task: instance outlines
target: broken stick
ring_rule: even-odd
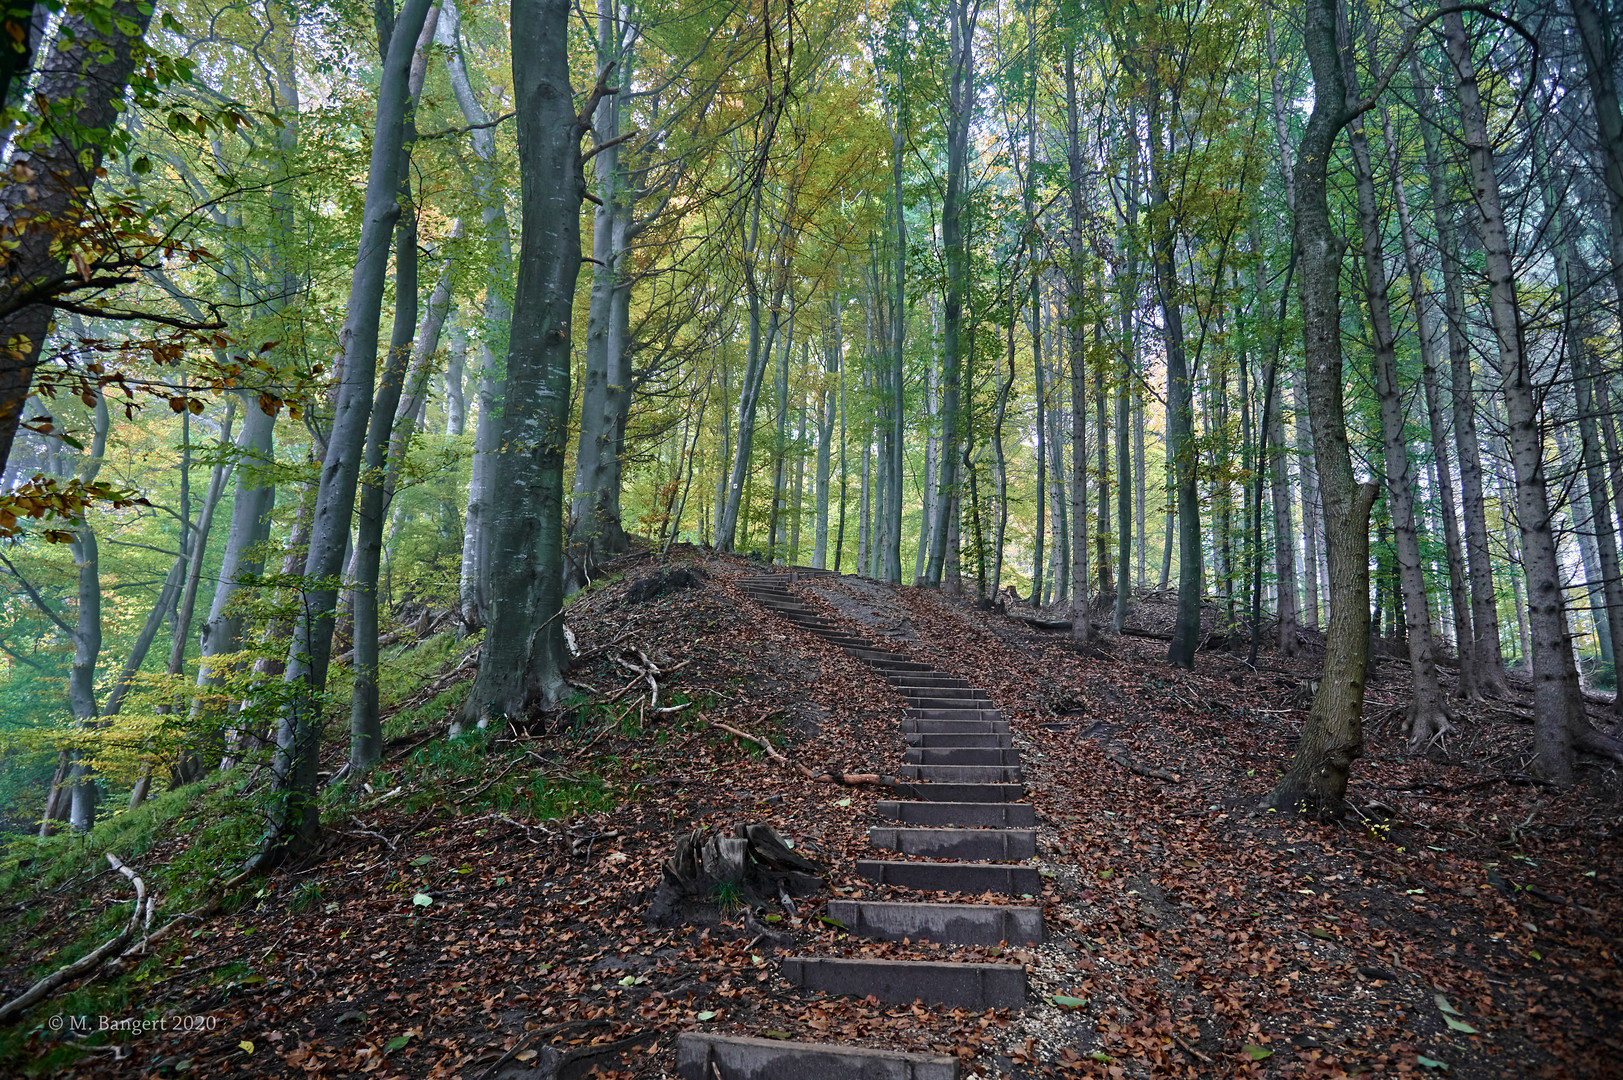
[[[874,786],[889,787],[895,784],[894,779],[873,773],[858,773],[842,772],[837,775],[830,772],[817,772],[786,757],[766,739],[717,720],[711,720],[711,725],[737,737],[750,741],[760,746],[771,759],[786,769],[809,780],[853,786]]]

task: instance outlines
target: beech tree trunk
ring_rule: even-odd
[[[931,524],[932,542],[925,575],[925,584],[939,588],[943,581],[949,533],[956,517],[960,456],[960,385],[965,347],[962,324],[968,269],[963,227],[967,158],[975,94],[973,45],[980,0],[948,0],[950,50],[947,113],[947,178],[942,207],[941,228],[947,280],[945,294],[941,444],[936,504]]]
[[[619,422],[622,398],[630,395],[626,333],[629,325],[629,230],[634,193],[620,164],[621,148],[613,145],[598,154],[593,163],[597,203],[593,217],[591,282],[582,383],[581,429],[577,448],[567,569],[571,591],[582,586],[594,576],[597,563],[628,548],[620,513]],[[627,8],[618,0],[597,0],[597,65],[623,61],[622,37],[628,35]],[[597,140],[606,142],[620,135],[620,105],[616,95],[602,98],[592,122]]]
[[[395,23],[383,69],[359,244],[342,336],[343,354],[334,418],[322,465],[305,565],[304,603],[296,622],[284,678],[293,691],[279,721],[270,826],[255,866],[267,866],[312,842],[320,826],[315,802],[321,729],[321,698],[330,659],[338,574],[343,570],[372,401],[381,308],[392,229],[402,210],[397,201],[410,99],[408,80],[417,40],[431,0],[405,0]]]
[[[390,466],[398,473],[398,463],[391,463],[397,414],[401,409],[408,373],[413,367],[418,307],[419,271],[417,213],[409,177],[412,147],[416,139],[414,116],[426,73],[427,50],[434,40],[440,7],[433,0],[418,30],[407,81],[408,102],[402,123],[399,204],[395,235],[395,308],[390,347],[371,407],[364,447],[350,586],[354,594],[353,665],[348,783],[357,784],[382,755],[382,735],[378,712],[378,683],[380,602],[378,591]],[[409,399],[406,425],[414,422],[418,401]],[[436,318],[431,301],[430,319]],[[432,327],[437,338],[439,321]],[[405,443],[397,444],[403,456]]]
[[[1177,97],[1174,93],[1170,106],[1157,102],[1151,106],[1150,118],[1152,201],[1157,211],[1155,242],[1156,282],[1165,327],[1168,380],[1167,452],[1174,479],[1179,571],[1177,615],[1166,661],[1173,666],[1193,669],[1200,633],[1203,564],[1197,483],[1198,469],[1193,423],[1193,385],[1187,355],[1182,316],[1182,301],[1175,268],[1174,237],[1168,209],[1170,186],[1166,159],[1171,147],[1163,148],[1164,109],[1177,110]]]
[[[439,22],[440,43],[447,48],[447,73],[464,120],[471,128],[470,137],[478,164],[471,180],[479,203],[488,259],[479,360],[474,441],[459,579],[460,614],[464,628],[470,630],[487,625],[491,598],[486,522],[498,501],[493,486],[493,457],[498,448],[501,428],[500,404],[505,395],[504,359],[509,338],[511,284],[513,277],[512,244],[504,197],[497,185],[498,167],[492,118],[474,95],[462,51],[459,30],[459,14],[453,0],[443,0]]]
[[[492,611],[478,672],[460,714],[464,722],[523,716],[530,707],[553,708],[563,695],[568,659],[561,627],[564,523],[564,457],[569,430],[571,319],[580,264],[579,213],[585,190],[580,142],[611,71],[606,66],[579,117],[574,113],[567,44],[571,5],[565,0],[525,0],[513,6],[511,30],[522,210],[520,253],[495,489],[504,493],[504,507],[491,521]]]

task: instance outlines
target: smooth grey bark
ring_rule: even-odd
[[[392,229],[402,210],[397,201],[410,96],[408,78],[418,36],[431,0],[404,0],[383,66],[359,243],[341,340],[343,353],[334,418],[320,474],[305,565],[303,606],[296,622],[284,678],[293,691],[279,721],[273,774],[275,794],[266,838],[253,866],[265,867],[313,841],[320,825],[315,800],[322,723],[321,702],[331,652],[334,608],[350,530],[372,402],[381,309]]]
[[[488,252],[479,354],[474,443],[459,578],[460,617],[465,630],[480,628],[488,623],[491,599],[486,521],[498,500],[493,487],[493,458],[498,449],[501,427],[500,405],[505,395],[505,371],[503,364],[509,338],[510,302],[514,269],[510,229],[503,192],[499,186],[493,118],[482,106],[472,88],[461,46],[459,12],[453,0],[443,0],[438,27],[440,44],[446,49],[446,70],[462,116],[471,129],[470,138],[478,164],[471,180],[480,205],[483,236]]]
[[[243,580],[263,572],[275,498],[275,485],[268,471],[274,466],[274,415],[260,408],[255,393],[242,393],[244,416],[238,438],[232,515],[209,610],[200,633],[201,661],[198,672],[194,716],[208,717],[212,707],[207,699],[209,689],[223,685],[229,675],[230,657],[241,649],[245,614],[239,599]],[[227,734],[227,746],[235,744],[234,734]]]
[[[445,387],[446,415],[446,436],[460,437],[465,433],[467,405],[465,388],[467,340],[459,318],[452,318],[449,326],[446,369],[443,375]]]
[[[440,7],[432,0],[417,35],[407,78],[408,101],[402,122],[400,147],[398,213],[395,231],[395,305],[390,345],[371,406],[363,451],[353,553],[348,585],[353,590],[353,667],[348,782],[355,785],[382,756],[382,734],[378,711],[378,674],[380,618],[379,578],[390,473],[398,477],[399,460],[391,461],[391,449],[403,457],[409,426],[398,448],[394,440],[398,411],[406,412],[405,425],[413,424],[419,402],[403,398],[408,374],[415,361],[413,345],[417,323],[419,279],[417,211],[410,181],[411,151],[416,140],[415,113],[426,74],[429,46],[433,44]],[[429,314],[436,338],[444,311],[436,317],[431,304]],[[424,365],[432,351],[423,351]]]
[[[165,673],[176,678],[183,674],[185,657],[189,644],[206,551],[215,512],[223,496],[229,477],[235,466],[222,453],[222,460],[214,466],[195,527],[187,530],[183,548],[187,552],[188,565],[182,591],[171,622],[171,647]],[[170,789],[197,779],[203,770],[194,739],[189,735],[182,743],[171,766]],[[230,428],[235,411],[236,399],[228,399],[228,411],[222,426],[219,450],[223,451],[231,442]],[[150,767],[132,792],[130,806],[135,808],[145,796]],[[184,706],[184,699],[160,704],[157,710],[160,714],[178,710]]]
[[[447,323],[453,313],[451,281],[456,261],[453,256],[446,259],[424,309],[417,329],[388,440],[383,488],[383,504],[386,509],[392,506],[399,487],[401,474],[413,439],[419,426],[419,418],[428,400],[434,364]],[[459,220],[452,225],[451,236],[454,240],[462,234],[462,224]]]
[[[117,0],[106,7],[71,8],[64,13],[48,53],[38,63],[39,80],[34,88],[35,114],[27,147],[6,160],[7,178],[0,186],[0,235],[6,236],[0,279],[0,384],[0,472],[4,471],[55,312],[51,298],[88,285],[68,256],[80,246],[67,234],[78,232],[132,74],[138,63],[136,44],[142,39],[154,12],[154,5]]]
[[[1117,373],[1115,412],[1118,553],[1115,605],[1112,622],[1112,631],[1119,634],[1124,624],[1130,602],[1132,545],[1134,536],[1131,526],[1132,503],[1130,386],[1136,376],[1137,361],[1135,328],[1133,323],[1131,297],[1124,288],[1122,308],[1122,360]],[[1132,291],[1136,293],[1136,255],[1129,246],[1127,279]]]
[[[1271,493],[1275,523],[1276,575],[1280,646],[1281,655],[1292,656],[1297,650],[1298,626],[1318,627],[1317,482],[1310,462],[1311,454],[1303,381],[1292,379],[1296,448],[1302,495],[1304,589],[1300,606],[1297,599],[1292,520],[1285,458],[1284,403],[1281,392],[1277,420],[1269,424],[1265,436],[1273,459]],[[1271,11],[1266,5],[1263,10],[1270,75],[1270,90],[1275,136],[1287,205],[1294,213],[1295,183],[1293,156],[1295,150],[1290,141],[1281,66]],[[1279,344],[1281,328],[1275,327],[1274,342]]]
[[[761,203],[765,196],[759,183],[752,194],[752,206],[744,234],[741,257],[749,314],[748,352],[743,384],[740,391],[735,449],[722,517],[718,522],[716,547],[731,552],[737,539],[739,517],[755,434],[757,408],[779,326],[782,302],[788,283],[788,224],[793,215],[793,196],[785,209],[779,250],[774,250],[774,291],[768,306],[767,325],[763,336],[761,318],[762,297],[757,262],[759,251]]]
[[[1411,672],[1411,698],[1407,713],[1410,753],[1423,752],[1453,729],[1452,716],[1445,703],[1437,673],[1427,597],[1427,585],[1422,564],[1415,515],[1414,474],[1408,453],[1405,407],[1397,370],[1396,343],[1389,304],[1381,221],[1377,207],[1372,159],[1363,118],[1355,117],[1347,125],[1357,197],[1366,304],[1373,333],[1371,356],[1380,420],[1385,477],[1403,607],[1403,618]],[[1342,55],[1348,83],[1356,77],[1350,47]]]
[[[932,303],[932,345],[923,381],[924,385],[926,428],[920,526],[915,566],[914,585],[922,584],[928,560],[930,533],[930,524],[933,520],[936,492],[939,455],[939,370],[936,352],[933,346],[935,320]]]
[[[1145,410],[1142,383],[1135,379],[1133,390],[1133,453],[1136,554],[1136,585],[1142,590],[1147,588],[1146,564],[1147,556],[1146,504],[1147,494],[1145,451]]]
[[[523,716],[530,707],[553,708],[563,695],[568,658],[562,631],[565,449],[569,433],[571,320],[581,260],[579,214],[585,193],[584,160],[580,145],[601,96],[614,91],[606,84],[612,69],[605,65],[578,116],[574,110],[567,45],[571,4],[566,0],[526,0],[512,8],[511,36],[522,211],[519,269],[507,363],[507,390],[495,487],[505,495],[502,510],[493,517],[490,550],[494,599],[478,671],[460,715],[463,722]]]
[[[1481,450],[1477,430],[1469,333],[1465,321],[1465,295],[1457,233],[1458,228],[1448,176],[1441,154],[1439,130],[1428,95],[1422,91],[1414,96],[1421,119],[1434,225],[1444,286],[1441,298],[1446,324],[1451,377],[1451,406],[1460,475],[1460,493],[1472,617],[1472,685],[1466,688],[1466,697],[1508,696],[1487,525]],[[1410,73],[1416,87],[1426,87],[1418,60],[1411,56]]]
[[[992,544],[993,569],[990,578],[990,595],[995,603],[1000,602],[1005,539],[1008,521],[1008,470],[1006,453],[1003,440],[1008,404],[1016,376],[1015,328],[1018,321],[1018,272],[1011,266],[1007,344],[1008,377],[999,384],[993,418],[992,443],[994,458],[994,496],[996,505]]]
[[[620,517],[620,418],[631,392],[628,352],[630,281],[626,261],[630,251],[632,205],[636,194],[621,164],[621,146],[612,144],[595,157],[594,168],[596,204],[593,219],[591,280],[582,382],[581,425],[576,457],[567,569],[569,588],[577,589],[591,579],[599,562],[627,549],[628,542]],[[622,80],[630,77],[626,65],[635,31],[630,22],[630,4],[615,0],[596,0],[596,52],[598,65],[618,63]],[[620,136],[622,104],[617,96],[609,95],[600,100],[592,126],[598,141],[608,142]]]
[[[98,713],[95,692],[95,672],[102,644],[102,594],[99,571],[99,547],[95,531],[87,516],[74,530],[70,550],[77,569],[77,618],[70,634],[74,647],[67,688],[70,709],[80,727],[95,727]],[[68,819],[73,832],[85,833],[94,825],[100,791],[92,770],[75,750],[69,754],[65,797],[69,804]],[[93,442],[79,470],[79,479],[87,486],[96,480],[104,460],[110,419],[104,395],[96,395]]]
[[[1273,807],[1320,819],[1340,816],[1352,763],[1363,752],[1362,715],[1369,645],[1369,514],[1377,491],[1375,483],[1359,483],[1353,472],[1345,420],[1343,355],[1341,341],[1339,282],[1345,241],[1332,230],[1328,197],[1328,171],[1337,137],[1354,114],[1337,44],[1337,0],[1305,0],[1303,34],[1315,84],[1312,111],[1295,156],[1294,225],[1309,416],[1323,502],[1331,586],[1330,615],[1321,680],[1291,764],[1269,797]]]
[[[789,370],[794,334],[794,318],[791,313],[785,329],[783,348],[777,365],[774,392],[775,419],[773,445],[773,485],[768,527],[768,561],[778,562],[783,554],[783,527],[786,523],[787,494],[786,487],[786,458],[788,450]],[[881,474],[884,470],[882,461]]]
[[[1035,490],[1036,496],[1031,602],[1034,608],[1043,608],[1048,584],[1044,549],[1047,526],[1048,466],[1049,451],[1048,440],[1047,396],[1043,350],[1042,312],[1036,285],[1036,274],[1033,274],[1031,308],[1032,358],[1033,362],[1036,446],[1035,450],[1036,470]]]
[[[839,374],[842,365],[841,310],[838,288],[830,293],[829,341],[825,349],[824,368],[825,377],[818,391],[818,437],[815,482],[815,534],[812,566],[826,569],[829,535],[831,445],[834,431],[837,404],[835,387],[828,384],[828,377]]]
[[[968,269],[963,223],[968,150],[975,94],[973,47],[981,0],[948,0],[949,54],[947,97],[947,176],[942,208],[941,227],[946,275],[944,330],[941,448],[936,502],[931,528],[931,548],[924,578],[928,587],[942,586],[949,532],[955,519],[961,451],[960,385],[965,347],[962,324]]]
[[[1170,147],[1163,147],[1164,108],[1176,113],[1178,96],[1174,92],[1170,105],[1157,101],[1150,108],[1150,168],[1153,204],[1156,210],[1154,257],[1157,292],[1163,312],[1168,374],[1167,451],[1175,486],[1179,573],[1177,615],[1166,661],[1176,667],[1192,668],[1200,634],[1203,571],[1197,482],[1198,467],[1193,426],[1193,387],[1185,343],[1180,290],[1174,262],[1174,239],[1169,208],[1170,179],[1167,175]]]
[[[886,581],[899,584],[901,580],[901,524],[902,520],[905,426],[905,383],[904,354],[906,319],[905,294],[907,241],[902,164],[904,149],[903,117],[898,109],[892,124],[892,181],[895,219],[894,304],[891,320],[892,336],[886,395],[889,405],[889,453],[886,458],[889,478],[885,508],[886,536],[883,554],[883,568]]]
[[[1319,493],[1317,470],[1313,463],[1312,437],[1306,395],[1305,380],[1292,378],[1292,408],[1294,419],[1294,441],[1298,464],[1297,471],[1302,490],[1301,506],[1303,567],[1302,576],[1302,625],[1316,630],[1320,623],[1320,555],[1322,528],[1322,506]]]
[[[1532,365],[1527,355],[1513,265],[1491,141],[1463,17],[1458,11],[1442,15],[1445,45],[1456,74],[1456,88],[1489,287],[1489,307],[1508,422],[1506,435],[1515,476],[1515,499],[1527,592],[1527,615],[1534,696],[1534,765],[1552,784],[1570,785],[1576,749],[1584,749],[1623,760],[1623,745],[1593,730],[1587,720],[1566,622],[1562,581],[1542,451],[1543,437]]]
[[[796,434],[793,446],[793,477],[789,508],[788,565],[799,565],[800,536],[803,513],[804,473],[804,447],[806,443],[806,425],[807,415],[804,394],[796,393],[797,411]],[[802,340],[802,371],[807,367],[810,338]]]

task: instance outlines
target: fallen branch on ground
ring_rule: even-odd
[[[820,773],[787,758],[766,739],[713,719],[711,725],[737,737],[753,742],[762,748],[771,759],[789,771],[810,780],[852,786],[869,786],[890,787],[895,786],[895,779],[874,773],[826,772]]]
[[[1182,783],[1181,777],[1167,770],[1152,766],[1143,765],[1132,758],[1123,745],[1112,740],[1102,744],[1102,748],[1107,759],[1137,775],[1173,783]]]
[[[107,853],[106,857],[111,866],[130,881],[136,894],[134,905],[129,921],[118,935],[91,952],[38,981],[24,993],[0,1006],[0,1023],[23,1012],[46,997],[54,990],[70,981],[99,968],[109,957],[125,948],[135,934],[137,928],[150,923],[152,910],[142,879],[112,853]]]

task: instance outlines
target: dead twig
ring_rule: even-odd
[[[876,774],[842,772],[837,775],[830,772],[817,772],[786,757],[766,739],[713,719],[711,725],[737,737],[753,742],[762,748],[769,758],[791,772],[813,781],[841,784],[847,786],[870,786],[891,787],[896,783],[893,779]]]

